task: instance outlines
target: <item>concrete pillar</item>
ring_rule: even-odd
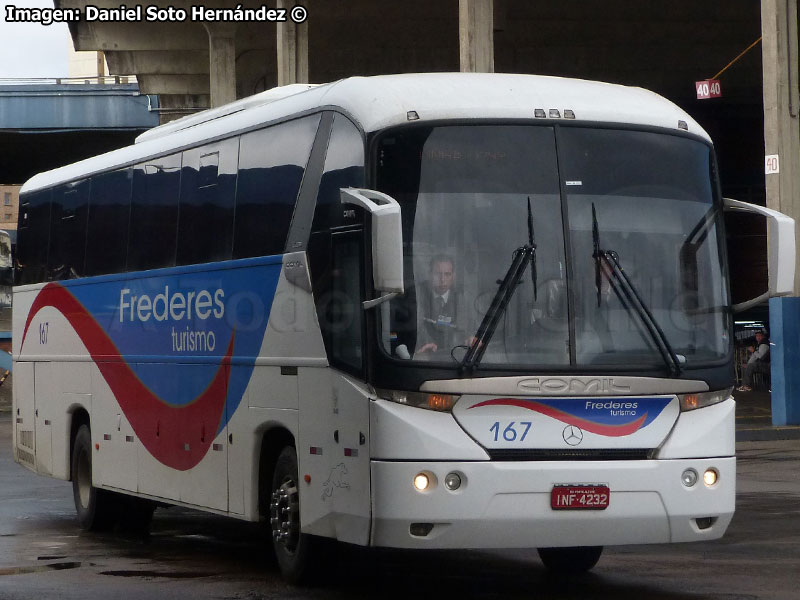
[[[779,156],[779,172],[766,175],[767,206],[794,218],[800,225],[800,104],[798,82],[797,0],[761,0],[765,154]],[[770,334],[773,345],[771,349],[772,417],[774,425],[800,424],[800,371],[797,367],[800,350],[800,298],[775,298],[770,300]],[[800,295],[800,261],[797,262],[794,295]]]
[[[308,21],[298,24],[294,23],[290,18],[286,21],[277,25],[277,80],[279,86],[297,83],[309,83],[308,36]],[[291,9],[296,3],[292,0],[277,0],[276,8]],[[308,8],[308,2],[303,4]]]
[[[211,108],[220,106],[236,100],[236,67],[235,42],[236,24],[224,23],[204,23],[209,39],[209,75]]]
[[[494,43],[493,20],[493,0],[459,0],[460,71],[465,72],[494,72]]]
[[[96,59],[96,68],[98,77],[103,77],[106,75],[105,70],[105,55],[103,51],[98,51]]]
[[[798,76],[797,0],[762,0],[762,45],[765,155],[779,155],[779,173],[766,175],[767,206],[791,216],[800,224],[800,120],[798,116],[800,109]],[[795,277],[795,295],[800,295],[800,261],[798,261]]]

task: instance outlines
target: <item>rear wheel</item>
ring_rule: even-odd
[[[106,529],[112,526],[116,517],[118,505],[116,494],[96,488],[92,485],[92,466],[91,435],[89,426],[84,424],[78,430],[74,442],[71,460],[73,492],[74,501],[79,522],[82,529],[94,531]]]
[[[317,537],[300,533],[300,501],[298,487],[298,471],[296,450],[288,445],[281,452],[274,467],[269,505],[270,527],[274,552],[281,571],[284,578],[292,584],[308,583],[313,580],[318,567],[315,563],[314,555],[320,541]]]
[[[593,568],[598,562],[603,550],[603,546],[590,546],[586,547],[538,548],[540,558],[547,569],[552,572],[563,574],[578,574],[586,572]]]

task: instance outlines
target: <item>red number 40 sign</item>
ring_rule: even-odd
[[[697,96],[697,99],[702,99],[717,98],[722,96],[720,81],[715,79],[698,81],[695,83]]]

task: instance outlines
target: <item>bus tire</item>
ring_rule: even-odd
[[[539,548],[538,553],[546,569],[551,572],[561,574],[579,574],[587,572],[595,566],[599,560],[603,550],[603,546],[588,546],[580,547]]]
[[[82,529],[88,531],[98,531],[110,528],[114,523],[116,513],[116,499],[114,494],[105,490],[95,488],[92,484],[92,458],[91,435],[89,426],[85,424],[80,426],[74,440],[71,462],[73,491],[73,496],[79,523]]]
[[[319,541],[317,538],[300,532],[300,508],[298,468],[296,450],[291,446],[285,446],[276,461],[273,473],[269,502],[269,525],[274,553],[284,579],[293,584],[304,584],[313,582],[318,571],[315,556]]]

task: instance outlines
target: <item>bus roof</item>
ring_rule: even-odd
[[[682,121],[687,131],[710,141],[708,134],[687,113],[665,98],[644,89],[584,80],[532,75],[471,73],[428,73],[354,77],[319,86],[299,85],[277,88],[155,128],[139,136],[136,144],[34,176],[20,190],[24,193],[80,179],[93,174],[133,164],[157,156],[204,143],[322,107],[335,107],[347,112],[366,133],[407,123],[411,112],[416,113],[419,122],[452,119],[533,119],[535,109],[542,109],[549,119],[551,109],[557,109],[562,120],[567,109],[573,111],[576,122],[614,123],[656,127],[677,131]]]

